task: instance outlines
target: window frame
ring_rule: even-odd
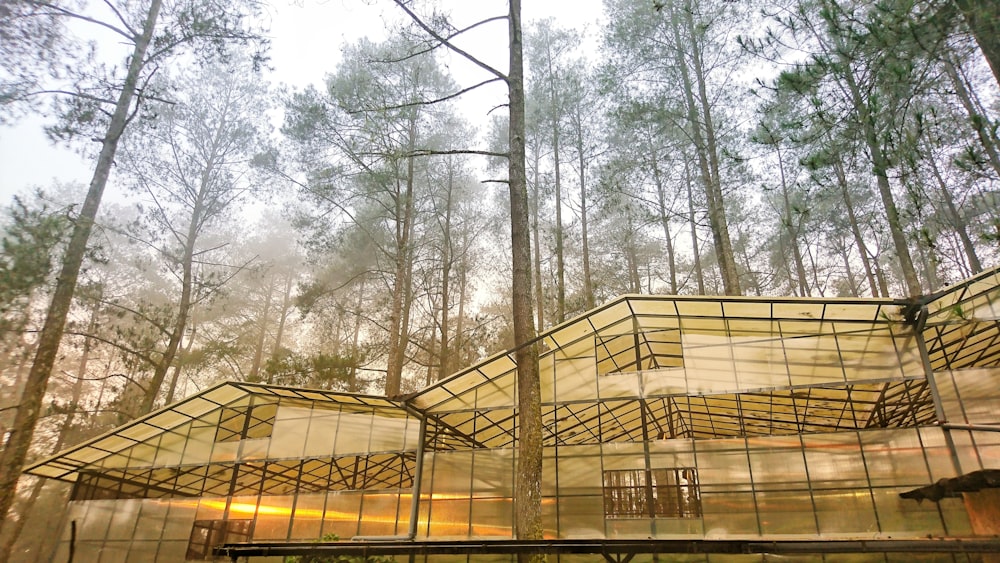
[[[699,518],[703,515],[696,469],[687,467],[670,468],[630,469],[604,470],[602,475],[604,492],[604,514],[607,519],[670,518]]]
[[[185,556],[185,561],[196,560],[209,560],[213,559],[212,549],[219,545],[241,541],[250,541],[254,521],[250,519],[230,519],[228,520],[196,520],[193,524]]]

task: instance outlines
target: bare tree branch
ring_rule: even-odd
[[[138,33],[126,31],[105,22],[86,16],[71,11],[51,3],[34,0],[29,0],[29,4],[52,10],[55,14],[88,22],[104,27],[114,32],[132,42],[134,42]],[[131,31],[131,28],[127,28]]]
[[[378,107],[378,111],[402,109],[421,106],[432,105],[459,97],[473,90],[492,83],[502,81],[500,78],[492,78],[443,97],[431,100],[425,100],[392,106],[382,106]],[[360,114],[371,110],[366,109],[364,110],[346,111],[350,114]]]
[[[418,26],[441,44],[465,58],[472,63],[494,75],[499,79],[508,82],[508,76],[504,73],[483,62],[462,49],[454,45],[446,38],[442,36],[429,26],[418,16],[406,6],[404,0],[393,0]]]

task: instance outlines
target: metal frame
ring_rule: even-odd
[[[551,539],[534,541],[526,540],[495,540],[372,542],[285,543],[261,542],[250,544],[225,544],[213,550],[216,556],[230,558],[235,563],[240,557],[283,556],[400,556],[468,555],[567,554],[592,554],[601,556],[610,563],[626,563],[639,554],[820,554],[855,553],[1000,553],[1000,539],[964,540],[939,539],[879,540],[786,540],[770,541],[748,540],[666,540],[662,539],[618,540]]]

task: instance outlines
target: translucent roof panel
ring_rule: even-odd
[[[221,409],[243,403],[249,404],[250,396],[277,401],[279,397],[289,401],[303,400],[307,405],[318,404],[340,405],[351,408],[377,409],[407,415],[401,403],[380,397],[291,388],[261,384],[228,382],[216,386],[186,399],[153,412],[116,429],[33,464],[25,469],[25,473],[72,481],[78,471],[89,466],[121,467],[155,463],[160,451],[168,452],[178,449],[169,444],[190,439],[196,430],[192,423],[210,433],[210,440],[215,441]],[[160,444],[161,436],[173,436],[169,443]],[[183,437],[174,436],[172,431],[183,428]]]

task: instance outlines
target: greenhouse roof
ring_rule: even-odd
[[[538,335],[545,445],[580,445],[668,438],[747,437],[932,424],[936,419],[914,328],[922,330],[933,370],[997,366],[1000,362],[1000,269],[995,269],[920,300],[657,296],[633,295],[622,297]],[[399,416],[416,411],[427,418],[431,449],[510,448],[516,440],[516,392],[513,350],[494,356],[418,392],[398,399],[244,383],[224,383],[27,467],[26,473],[71,481],[77,472],[226,406],[254,397],[324,403],[343,409],[376,409]]]
[[[382,397],[286,387],[254,383],[226,382],[167,406],[55,455],[39,461],[26,468],[25,472],[39,476],[72,481],[78,471],[123,454],[149,440],[225,407],[244,402],[251,396],[290,401],[303,401],[335,404],[344,409],[367,409],[374,408],[401,411],[402,407],[399,403]]]

